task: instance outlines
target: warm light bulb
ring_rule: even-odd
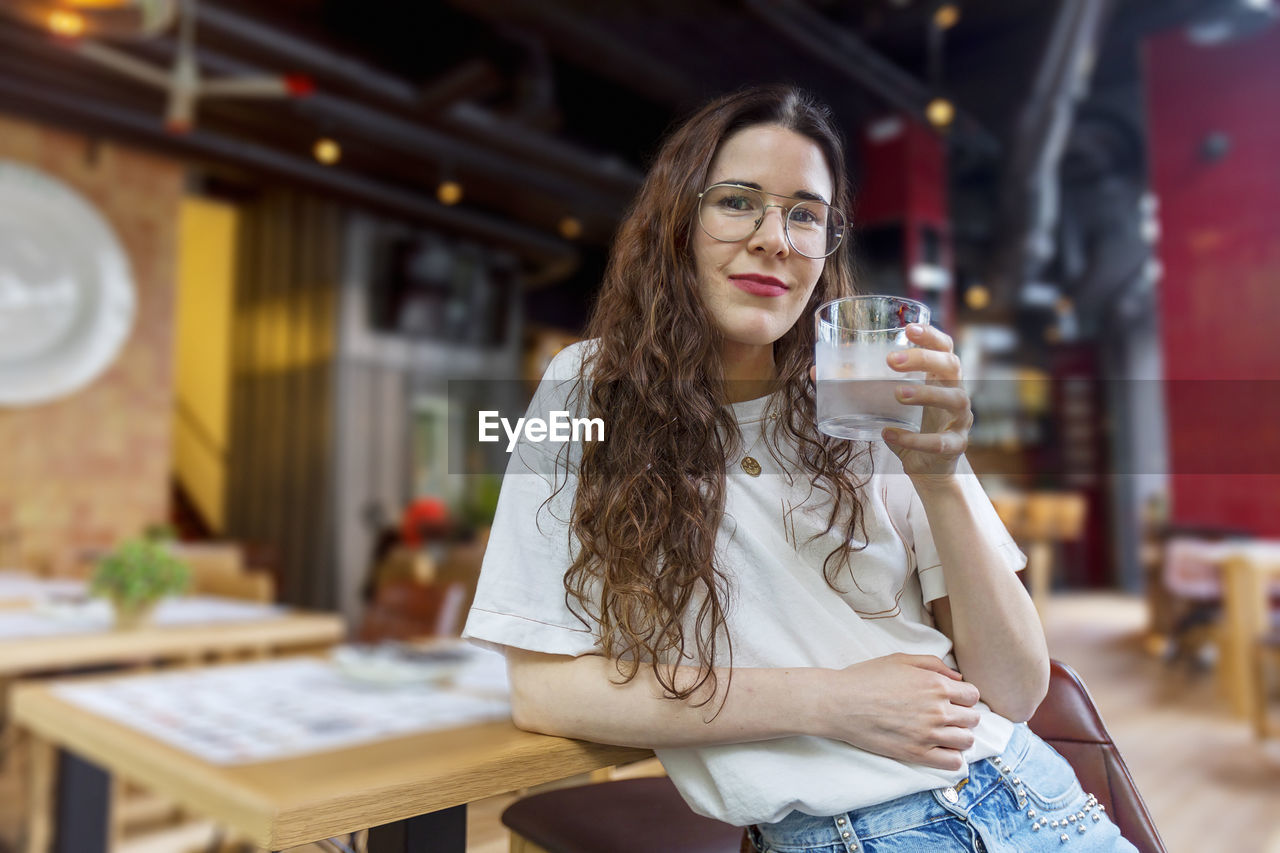
[[[582,224],[578,219],[572,216],[565,216],[560,221],[558,225],[559,234],[566,239],[571,240],[579,238],[582,233]]]
[[[70,38],[78,37],[84,34],[86,27],[86,22],[83,16],[67,10],[54,10],[48,14],[47,23],[49,30],[59,36]]]
[[[341,147],[338,142],[330,138],[325,137],[317,140],[314,145],[313,150],[313,154],[316,160],[322,164],[328,166],[334,165],[341,159],[342,153]]]
[[[948,127],[955,118],[955,109],[952,103],[945,98],[939,97],[930,101],[925,110],[926,117],[932,125],[938,128]]]
[[[437,192],[437,198],[443,204],[452,206],[460,202],[463,196],[463,188],[461,184],[452,180],[445,180],[438,185]]]
[[[985,286],[978,284],[969,287],[965,293],[965,301],[967,306],[971,309],[977,311],[986,308],[990,303],[990,292]]]
[[[955,26],[960,17],[960,11],[958,5],[951,3],[945,3],[936,10],[933,17],[934,24],[941,30],[946,30]]]

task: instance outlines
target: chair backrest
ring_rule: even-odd
[[[1072,765],[1085,790],[1097,796],[1125,837],[1142,853],[1165,853],[1165,848],[1152,819],[1087,689],[1074,671],[1060,661],[1052,661],[1048,694],[1029,723],[1030,729],[1055,749]]]
[[[403,640],[431,636],[458,636],[460,632],[461,605],[466,591],[462,583],[419,583],[414,580],[398,580],[382,583],[376,591],[374,601],[368,606],[360,633],[361,641]]]

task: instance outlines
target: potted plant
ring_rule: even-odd
[[[108,598],[114,607],[116,628],[123,629],[135,628],[145,622],[157,603],[164,597],[178,594],[185,590],[189,581],[189,571],[185,563],[171,553],[164,543],[148,539],[131,539],[121,544],[98,563],[90,583],[90,594]]]

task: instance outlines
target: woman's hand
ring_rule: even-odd
[[[886,757],[945,770],[959,770],[965,765],[961,753],[974,743],[973,729],[979,722],[980,712],[975,706],[980,696],[977,688],[934,656],[899,653],[866,661],[832,673],[830,689],[824,692],[824,718],[829,729],[822,734]]]
[[[905,473],[915,478],[930,479],[954,475],[958,459],[965,451],[973,418],[968,395],[961,383],[961,363],[954,353],[952,339],[940,330],[926,325],[910,324],[905,334],[915,347],[891,353],[886,360],[890,368],[899,372],[925,372],[925,384],[903,384],[896,389],[896,398],[904,404],[924,406],[920,433],[894,428],[885,428],[881,433],[887,444],[901,460]]]

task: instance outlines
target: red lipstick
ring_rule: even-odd
[[[767,297],[774,297],[784,295],[789,289],[785,283],[775,277],[758,274],[742,274],[729,276],[730,281],[737,287],[747,293],[758,296]]]

